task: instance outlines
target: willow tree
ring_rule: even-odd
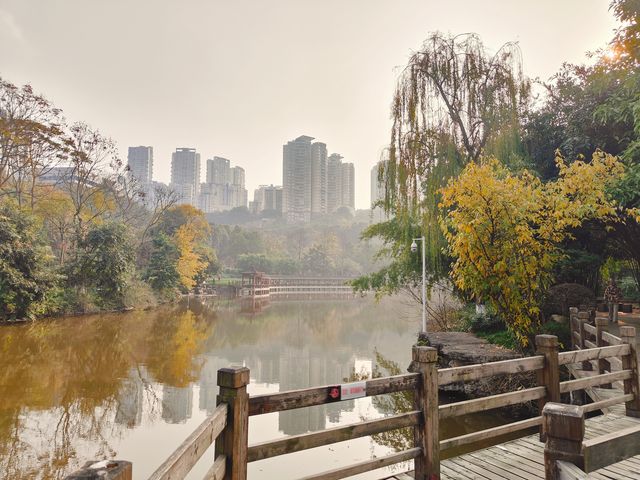
[[[530,83],[523,75],[520,51],[516,43],[507,43],[494,53],[489,53],[478,36],[474,34],[451,36],[435,33],[428,38],[420,51],[413,54],[399,78],[392,105],[393,124],[388,158],[379,174],[385,185],[384,208],[406,227],[407,237],[414,233],[416,224],[420,226],[428,244],[427,253],[430,273],[436,278],[447,274],[449,262],[443,254],[446,242],[438,227],[439,191],[471,161],[477,161],[481,155],[493,155],[512,165],[520,162],[521,116],[529,101]],[[397,238],[398,242],[406,242],[408,238]]]

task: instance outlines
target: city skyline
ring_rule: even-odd
[[[401,5],[380,0],[341,2],[329,0],[320,4],[287,0],[256,4],[194,1],[185,6],[162,1],[127,2],[116,0],[106,3],[69,0],[62,2],[37,2],[33,0],[0,0],[0,56],[3,60],[2,78],[17,84],[29,83],[62,109],[69,122],[84,120],[118,142],[121,159],[126,159],[128,145],[153,145],[155,179],[169,184],[171,154],[177,145],[194,145],[204,156],[213,154],[232,159],[247,170],[247,190],[254,191],[261,184],[279,184],[282,141],[310,131],[352,161],[358,174],[355,180],[356,208],[369,208],[369,172],[390,140],[390,108],[399,69],[431,32],[478,33],[489,50],[494,52],[507,41],[519,41],[526,75],[546,80],[566,61],[576,63],[588,62],[585,52],[606,47],[616,24],[606,2],[586,1],[488,2],[408,0]],[[174,35],[176,22],[191,26],[180,35]],[[299,18],[314,18],[309,22],[298,22]]]

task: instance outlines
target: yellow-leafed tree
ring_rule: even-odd
[[[503,318],[522,346],[527,345],[540,320],[540,307],[544,291],[552,282],[552,269],[561,256],[560,243],[571,236],[571,230],[589,219],[618,221],[616,205],[606,194],[606,186],[623,174],[623,166],[616,158],[598,151],[590,162],[579,160],[568,165],[558,152],[556,162],[560,177],[554,182],[544,183],[527,171],[515,175],[494,158],[470,163],[458,178],[453,180],[442,191],[442,205],[448,213],[439,220],[448,242],[449,251],[455,260],[452,270],[452,278],[460,289],[483,301],[488,301]]]

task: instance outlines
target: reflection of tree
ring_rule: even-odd
[[[187,310],[171,318],[157,318],[153,326],[150,341],[151,345],[164,344],[162,348],[153,348],[149,355],[149,370],[159,382],[176,387],[184,387],[197,378],[203,363],[196,361],[197,356],[201,353],[205,340],[211,336],[211,325],[204,321],[198,320],[193,311]]]
[[[197,376],[199,365],[194,360],[202,350],[205,338],[211,334],[211,325],[182,310],[160,309],[153,313],[137,312],[126,315],[105,315],[38,323],[30,326],[8,327],[0,330],[0,383],[3,389],[0,398],[0,479],[59,479],[89,458],[109,458],[116,454],[109,441],[122,435],[130,422],[115,420],[124,410],[132,418],[140,417],[143,402],[150,405],[149,411],[154,414],[158,400],[150,379],[139,366],[144,363],[159,381],[179,386],[186,385]],[[133,400],[128,397],[133,394],[142,397]]]

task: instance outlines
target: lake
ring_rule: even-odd
[[[370,297],[353,299],[274,302],[258,312],[247,312],[238,302],[221,300],[191,301],[152,310],[57,319],[26,325],[0,327],[0,479],[61,479],[88,460],[110,458],[133,461],[135,479],[144,479],[216,408],[216,373],[219,368],[241,364],[251,369],[250,395],[332,384],[378,372],[384,375],[406,372],[420,322],[420,306],[391,297],[377,303]],[[249,444],[289,435],[298,434],[389,415],[404,399],[384,395],[249,418]],[[403,435],[381,435],[374,439],[363,438],[249,464],[249,477],[253,479],[294,478],[386,454],[407,441]],[[458,419],[443,425],[442,435],[451,436],[501,423],[500,416],[484,415]],[[202,478],[214,458],[210,450],[188,478]],[[382,478],[385,472],[376,471],[356,478]]]

